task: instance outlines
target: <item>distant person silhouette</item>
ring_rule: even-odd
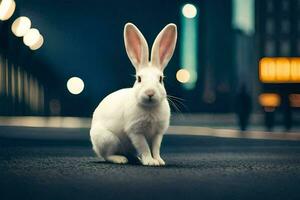
[[[239,126],[241,130],[241,131],[245,131],[247,129],[251,112],[252,110],[252,104],[251,97],[248,93],[247,88],[245,84],[242,84],[237,94],[236,99],[236,110],[239,121]]]
[[[290,104],[289,96],[290,95],[286,94],[282,96],[282,103],[284,115],[284,126],[286,131],[290,131],[292,127],[292,112]]]
[[[273,118],[275,118],[274,114],[275,108],[271,107],[264,107],[265,115],[265,125],[267,129],[267,131],[272,131],[275,124],[275,119]]]

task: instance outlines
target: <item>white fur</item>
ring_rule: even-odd
[[[128,162],[127,155],[136,155],[140,160],[143,165],[164,165],[165,163],[160,156],[160,147],[163,135],[169,126],[170,112],[170,108],[166,96],[166,92],[163,83],[159,81],[163,75],[163,71],[171,57],[175,48],[177,35],[176,24],[168,24],[159,34],[154,43],[151,54],[151,60],[149,63],[149,51],[147,43],[140,31],[132,23],[127,23],[124,28],[124,38],[126,50],[129,57],[136,70],[137,79],[133,87],[119,90],[110,94],[104,98],[94,112],[92,122],[90,133],[93,148],[97,155],[102,157],[106,160],[115,163],[122,164]],[[149,92],[154,95],[151,98]],[[141,82],[137,81],[140,77]]]

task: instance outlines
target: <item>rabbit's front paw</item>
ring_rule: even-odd
[[[141,161],[143,165],[154,166],[159,166],[159,162],[151,157],[145,157],[141,159]]]
[[[165,165],[165,161],[160,157],[156,158],[153,158],[159,162],[159,165]]]

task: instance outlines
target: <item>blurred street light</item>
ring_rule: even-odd
[[[38,40],[34,45],[30,46],[31,51],[32,50],[36,50],[40,48],[43,44],[44,43],[44,39],[42,35],[41,34]]]
[[[182,9],[182,13],[184,16],[184,17],[188,18],[192,18],[196,17],[197,13],[197,8],[192,4],[185,4]]]
[[[34,28],[31,28],[26,34],[23,39],[24,44],[29,47],[36,44],[40,38],[40,34],[38,30]]]
[[[188,70],[184,69],[179,69],[181,70],[178,70],[176,74],[176,78],[179,82],[184,83],[185,83],[189,82],[190,78],[190,72]]]
[[[29,18],[24,16],[20,17],[18,17],[13,23],[11,27],[12,32],[18,37],[22,37],[29,31],[31,26],[31,22]]]
[[[198,75],[198,67],[199,69],[198,60],[198,36],[199,38],[198,29],[198,24],[199,24],[198,20],[197,9],[195,5],[189,4],[185,4],[182,8],[181,22],[180,45],[180,66],[186,71],[179,70],[177,75],[179,75],[179,79],[177,78],[179,82],[186,83],[182,86],[188,90],[192,90],[195,86],[197,81]]]
[[[1,1],[0,2],[0,20],[4,21],[9,19],[13,14],[15,10],[16,5],[14,0],[3,0]]]
[[[273,107],[271,108],[278,107],[280,104],[280,98],[278,94],[274,93],[264,93],[260,95],[259,96],[259,102],[261,106],[266,107]]]
[[[67,87],[68,91],[72,94],[76,94],[75,95],[79,94],[83,91],[84,87],[84,83],[83,80],[78,77],[74,77],[70,78],[67,82]]]

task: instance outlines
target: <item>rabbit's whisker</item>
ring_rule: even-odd
[[[173,101],[169,98],[167,97],[168,100],[176,111],[180,113],[182,113],[174,101]]]
[[[180,100],[185,101],[183,98],[175,97],[177,96],[167,95],[168,97],[172,97],[171,98]]]
[[[177,97],[174,98],[174,96],[168,95],[167,94],[168,100],[172,101],[170,100],[172,100],[173,103],[176,103],[183,107],[184,107],[185,110],[189,111],[189,108],[181,101],[183,101],[185,100]]]

